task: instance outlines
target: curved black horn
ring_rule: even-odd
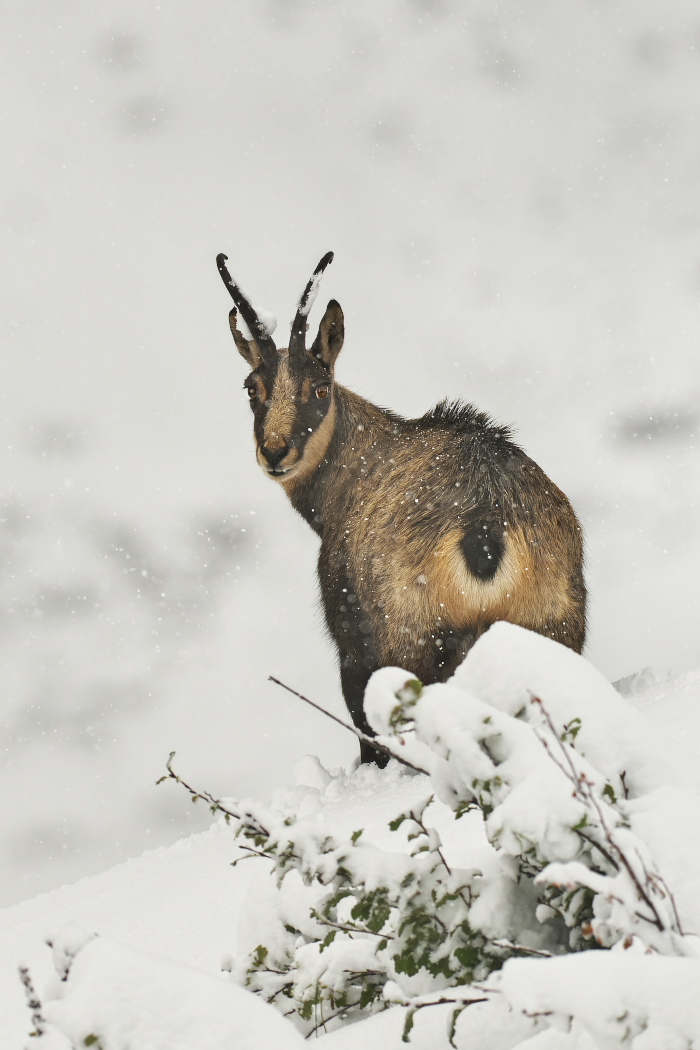
[[[306,348],[305,343],[305,338],[308,314],[315,299],[322,274],[334,258],[334,253],[330,250],[322,258],[315,269],[305,288],[299,301],[297,311],[292,326],[289,347],[290,355],[303,354]]]
[[[277,352],[276,345],[258,317],[254,308],[243,294],[238,286],[232,278],[225,264],[228,258],[225,254],[219,253],[216,258],[218,270],[227,289],[250,331],[251,335],[258,347],[263,359],[271,360]]]

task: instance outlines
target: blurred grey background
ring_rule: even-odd
[[[2,109],[2,454],[0,544],[1,745],[0,905],[86,875],[208,823],[172,786],[153,787],[172,748],[182,775],[218,794],[263,796],[291,778],[295,763],[309,751],[333,767],[355,758],[354,740],[265,681],[272,673],[342,713],[332,650],[323,636],[313,580],[316,539],[255,465],[241,362],[227,330],[228,300],[213,259],[225,250],[234,274],[286,329],[306,277],[326,249],[337,253],[321,291],[344,305],[348,338],[337,370],[341,381],[377,402],[416,415],[446,394],[466,398],[517,428],[520,442],[572,499],[586,526],[592,603],[589,657],[611,679],[651,665],[680,672],[700,664],[698,633],[700,546],[696,441],[700,384],[700,10],[694,1],[425,0],[261,1],[25,0],[0,6]]]

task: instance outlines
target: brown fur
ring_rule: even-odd
[[[406,420],[372,404],[333,382],[333,368],[345,336],[342,309],[331,300],[311,350],[278,351],[266,345],[264,356],[231,325],[240,352],[254,368],[248,379],[259,463],[266,473],[280,481],[294,507],[320,536],[319,578],[327,625],[338,648],[344,696],[356,725],[370,733],[362,707],[364,687],[374,668],[397,664],[427,683],[447,679],[479,635],[497,620],[507,620],[553,638],[580,652],[584,644],[586,595],[583,579],[583,551],[580,525],[566,497],[510,438],[510,433],[470,406],[444,403],[420,419]],[[375,751],[363,744],[362,760],[379,760]]]
[[[442,667],[453,666],[478,636],[493,622],[503,618],[550,636],[580,651],[585,628],[580,527],[566,498],[515,445],[505,450],[528,489],[529,507],[507,495],[518,487],[499,484],[500,463],[475,478],[449,428],[438,426],[416,432],[410,421],[396,420],[336,384],[336,396],[342,407],[345,435],[334,432],[335,448],[328,450],[322,469],[302,470],[283,485],[295,506],[307,517],[310,503],[323,524],[313,523],[323,538],[320,572],[337,576],[340,566],[351,581],[373,640],[378,665],[397,664],[425,678],[442,677]],[[497,507],[504,529],[504,554],[492,579],[478,579],[469,569],[460,546],[472,508],[485,500]],[[446,648],[447,640],[463,636],[451,653]]]

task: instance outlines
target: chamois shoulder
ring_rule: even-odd
[[[382,429],[392,429],[405,423],[405,419],[400,415],[389,409],[375,405],[346,387],[336,384],[336,398],[340,411],[339,425],[346,425],[353,429],[359,424],[365,426]]]
[[[478,409],[472,404],[456,399],[443,399],[423,416],[413,421],[413,425],[419,429],[430,429],[449,430],[458,435],[479,438],[495,446],[518,448],[513,441],[513,432],[509,426],[496,423],[489,414]]]

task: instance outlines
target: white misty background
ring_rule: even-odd
[[[290,780],[295,763],[310,751],[332,768],[355,758],[354,740],[265,681],[271,672],[342,714],[333,652],[323,636],[314,578],[316,539],[255,465],[242,362],[227,330],[228,298],[213,261],[224,250],[232,272],[286,331],[305,280],[325,250],[337,253],[321,291],[344,305],[348,338],[337,368],[340,381],[385,406],[415,416],[445,395],[469,399],[516,429],[525,448],[570,496],[586,527],[591,601],[590,659],[612,679],[649,665],[681,671],[697,666],[700,545],[696,438],[700,389],[700,14],[693,0],[521,4],[497,0],[361,0],[349,5],[301,0],[210,0],[205,4],[143,0],[27,0],[0,10],[3,167],[0,200],[4,246],[0,318],[3,351],[1,500],[2,792],[0,903],[5,904],[85,875],[207,824],[207,814],[153,784],[173,748],[183,774],[220,795],[262,795]]]

